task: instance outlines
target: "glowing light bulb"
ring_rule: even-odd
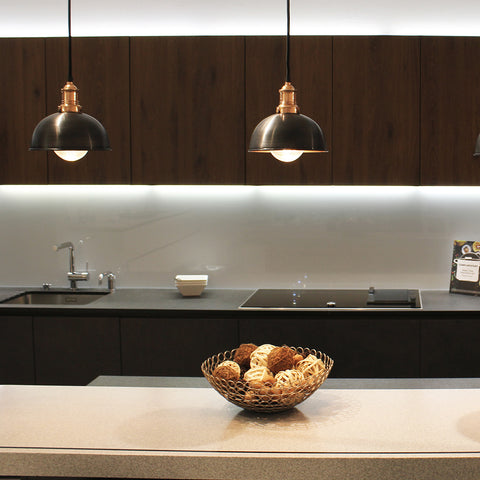
[[[66,150],[65,151],[59,150],[55,150],[55,154],[56,154],[61,158],[66,161],[68,161],[72,162],[77,161],[84,157],[87,153],[89,151],[71,150],[72,151]]]
[[[271,151],[270,153],[278,160],[284,162],[292,162],[299,158],[302,155],[303,151],[297,150],[281,150],[277,151]]]

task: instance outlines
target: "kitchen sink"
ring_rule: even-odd
[[[93,292],[84,292],[80,291],[76,292],[62,292],[40,291],[28,291],[7,299],[1,302],[0,303],[5,304],[36,305],[85,305],[95,301],[110,293],[105,291]]]

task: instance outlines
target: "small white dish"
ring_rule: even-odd
[[[182,295],[183,296],[200,296],[205,288],[205,284],[203,283],[192,283],[188,284],[180,283],[176,283],[176,286]]]
[[[208,275],[176,275],[175,280],[178,283],[200,283],[202,284],[207,285],[208,281]]]
[[[208,282],[208,275],[176,275],[175,280],[175,284],[178,289],[183,296],[200,296]]]

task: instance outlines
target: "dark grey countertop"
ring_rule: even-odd
[[[222,289],[206,288],[200,297],[183,297],[175,288],[119,288],[114,292],[86,305],[22,305],[0,304],[0,310],[14,311],[47,310],[66,310],[101,311],[152,311],[159,310],[182,311],[238,311],[238,307],[253,293],[255,289]],[[471,312],[480,311],[480,297],[471,295],[452,294],[447,291],[433,290],[422,290],[421,294],[423,306],[423,311],[432,312],[456,312],[460,311]],[[42,290],[37,287],[0,287],[0,302],[25,291]],[[418,312],[417,308],[402,311]],[[333,313],[332,309],[328,309],[329,314]],[[79,289],[80,291],[93,289]]]

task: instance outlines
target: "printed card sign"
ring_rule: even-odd
[[[450,292],[476,295],[480,295],[480,241],[468,241],[454,240],[453,253],[451,272]]]

